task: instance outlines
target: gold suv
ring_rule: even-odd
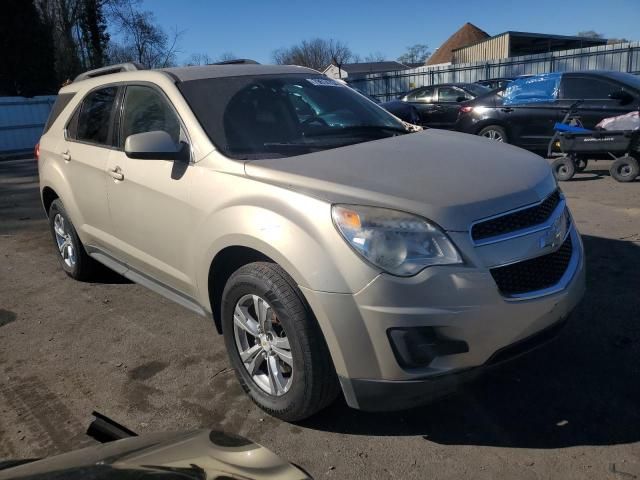
[[[388,410],[422,403],[451,389],[486,366],[518,354],[554,336],[585,291],[582,242],[547,163],[535,154],[470,135],[436,130],[411,133],[401,121],[350,88],[305,67],[240,64],[146,70],[127,64],[85,73],[60,91],[39,146],[40,191],[62,267],[73,279],[89,280],[97,261],[212,320],[223,337],[241,386],[262,409],[285,420],[301,420],[328,405],[341,391],[350,406],[366,410]]]

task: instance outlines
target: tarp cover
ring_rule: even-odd
[[[508,105],[536,103],[553,101],[557,99],[562,73],[548,73],[527,77],[519,78],[513,81],[506,89],[503,98],[503,105]]]
[[[605,130],[640,130],[640,112],[634,111],[623,115],[606,118],[596,125],[596,128],[601,128]]]

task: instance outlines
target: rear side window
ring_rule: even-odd
[[[177,115],[162,94],[153,88],[144,86],[134,86],[127,86],[124,104],[124,117],[122,123],[122,137],[121,144],[129,136],[135,134],[153,131],[166,131],[176,143],[180,140],[180,123]]]
[[[56,99],[53,105],[46,123],[44,129],[44,134],[49,130],[51,126],[59,116],[60,114],[73,98],[75,95],[75,93],[66,93],[64,94],[59,94]]]
[[[617,89],[613,84],[601,79],[580,77],[564,77],[562,83],[563,98],[568,99],[608,99],[608,95]]]
[[[413,92],[408,95],[407,98],[408,101],[424,102],[428,103],[432,101],[434,96],[435,90],[434,88],[425,88]]]
[[[114,86],[93,91],[84,99],[78,113],[77,124],[75,131],[75,139],[86,142],[103,145],[107,144],[111,117],[117,93],[118,88]]]
[[[451,103],[458,102],[459,97],[463,97],[465,99],[470,99],[471,97],[464,91],[458,88],[454,87],[440,87],[439,92],[438,101],[440,102]]]

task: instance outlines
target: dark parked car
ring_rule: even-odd
[[[389,112],[404,121],[412,124],[419,125],[420,123],[420,118],[417,110],[414,106],[398,100],[393,100],[386,102],[381,102],[377,98],[366,93],[357,88],[351,87],[359,93],[365,96],[372,101],[376,103]]]
[[[419,125],[436,128],[451,129],[455,127],[461,105],[491,91],[488,88],[474,83],[450,83],[433,86],[420,87],[409,92],[399,100],[403,103],[415,107],[419,115]]]
[[[624,114],[640,108],[640,77],[626,73],[602,71],[589,71],[585,72],[544,74],[515,79],[504,91],[493,92],[466,103],[461,108],[456,130],[467,133],[480,135],[499,141],[508,142],[527,149],[538,151],[545,151],[553,134],[553,124],[561,121],[571,105],[575,104],[577,100],[584,100],[577,108],[577,114],[583,127],[591,129],[604,118]]]

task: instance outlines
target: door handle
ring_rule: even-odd
[[[116,168],[108,170],[109,175],[116,180],[120,181],[124,180],[124,175],[122,172],[120,167],[116,167]]]
[[[66,152],[62,152],[61,155],[64,160],[68,162],[69,161],[71,160],[71,157],[67,150]]]
[[[513,108],[505,107],[507,108],[502,108],[501,110],[506,113],[510,113],[514,111],[514,109]]]

